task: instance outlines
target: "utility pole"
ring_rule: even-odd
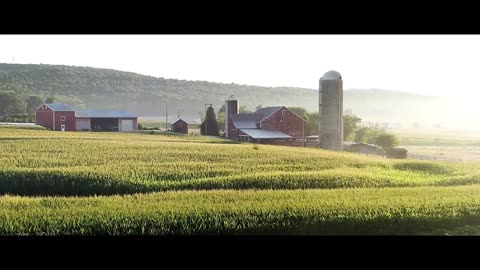
[[[168,104],[166,104],[166,124],[165,122],[166,131],[168,131]]]

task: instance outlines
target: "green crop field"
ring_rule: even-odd
[[[406,148],[412,158],[432,160],[439,160],[457,162],[480,162],[480,132],[469,130],[455,130],[435,128],[406,128],[398,129],[390,129],[391,132],[400,137],[400,146]]]
[[[218,138],[151,133],[113,133],[63,132],[5,127],[0,127],[0,235],[78,235],[173,234],[457,234],[480,234],[480,164],[395,160],[308,148],[261,145],[241,144]]]

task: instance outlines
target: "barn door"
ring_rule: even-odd
[[[126,132],[133,131],[134,131],[133,126],[133,120],[121,120],[121,125],[122,131]]]

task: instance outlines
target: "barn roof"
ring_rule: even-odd
[[[181,118],[179,118],[172,123],[173,124],[174,124],[178,122],[179,121],[181,121],[187,123],[186,121]]]
[[[274,113],[278,110],[282,108],[284,106],[276,106],[274,107],[267,107],[259,109],[258,110],[254,112],[254,114],[263,115],[263,118],[258,121],[262,120],[268,116]]]
[[[60,103],[47,103],[44,105],[46,105],[54,111],[76,111],[73,108],[66,104]]]
[[[266,118],[277,111],[283,107],[284,106],[277,106],[275,107],[270,107],[262,108],[258,110],[253,113],[243,114],[235,114],[231,115],[232,121],[233,121],[236,128],[258,128],[257,126],[257,122],[259,122]]]
[[[231,116],[232,120],[236,128],[257,128],[257,127],[256,123],[260,121],[262,119],[263,115],[255,114],[234,114],[232,115]]]
[[[255,139],[287,139],[292,138],[292,137],[280,131],[276,130],[257,129],[253,128],[254,129],[243,128],[245,129],[239,129],[243,132]]]
[[[83,110],[85,111],[80,111],[76,112],[76,117],[91,118],[137,118],[137,116],[131,112],[119,110]]]

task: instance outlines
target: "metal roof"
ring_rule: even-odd
[[[270,107],[262,108],[254,112],[254,114],[263,115],[262,119],[259,120],[259,121],[268,116],[274,113],[278,110],[284,106],[276,106],[274,107]]]
[[[66,104],[60,103],[47,103],[46,105],[54,111],[76,111],[73,108]]]
[[[80,111],[76,112],[76,117],[91,118],[137,118],[137,116],[131,112],[118,110],[83,110],[85,111]]]
[[[292,137],[280,131],[276,130],[256,129],[239,129],[243,132],[255,139],[287,139],[292,138]]]
[[[232,120],[236,128],[257,128],[257,127],[256,123],[260,121],[262,119],[263,115],[259,114],[234,114],[232,115],[231,116]]]
[[[270,107],[262,108],[253,113],[243,114],[232,114],[231,117],[234,124],[236,128],[258,128],[257,123],[261,121],[275,112],[282,108],[284,106],[277,106],[275,107]]]

